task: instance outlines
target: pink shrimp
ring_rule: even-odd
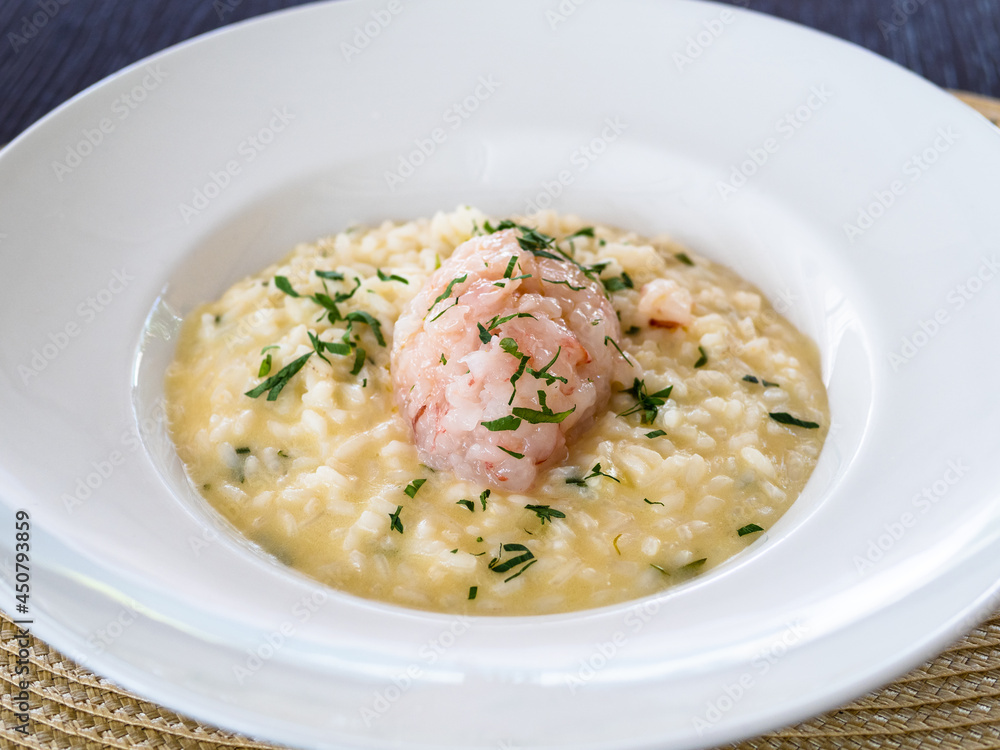
[[[689,291],[676,282],[668,279],[656,279],[643,286],[638,304],[638,312],[642,319],[652,326],[671,328],[690,325],[693,320],[692,311],[692,298]]]
[[[600,285],[572,262],[536,255],[520,247],[515,229],[465,241],[429,279],[396,322],[391,362],[395,399],[402,415],[411,424],[421,460],[439,470],[452,470],[457,476],[511,491],[529,490],[540,470],[567,456],[567,441],[583,432],[607,403],[616,373],[639,367],[617,350],[621,326]]]

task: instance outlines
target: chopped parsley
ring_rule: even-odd
[[[516,459],[524,459],[524,454],[513,451],[505,448],[501,446],[497,446],[500,450],[510,455]]]
[[[487,568],[499,574],[508,572],[518,566],[524,565],[519,571],[505,580],[507,582],[515,578],[538,560],[525,545],[517,543],[502,544],[496,557],[492,558]],[[501,561],[504,552],[510,552],[519,553],[505,561]]]
[[[569,235],[567,235],[565,239],[571,239],[577,237],[587,237],[594,238],[595,236],[593,227],[584,227]]]
[[[492,432],[511,431],[518,429],[522,420],[514,415],[510,415],[489,421],[480,423]]]
[[[756,384],[761,384],[764,388],[771,387],[780,387],[780,385],[776,383],[768,381],[762,378],[758,379],[755,375],[747,374],[742,379],[743,381]]]
[[[768,413],[773,420],[782,424],[800,427],[808,429],[814,429],[819,428],[819,424],[815,422],[801,420],[785,412]]]
[[[525,509],[534,512],[541,521],[542,525],[554,518],[565,518],[566,516],[564,512],[552,508],[548,505],[534,505],[530,504],[525,506]]]
[[[707,558],[701,558],[685,565],[680,568],[678,572],[693,572],[699,569],[707,560]]]
[[[566,478],[566,483],[585,487],[587,480],[597,477],[605,477],[610,479],[619,484],[621,480],[614,476],[601,471],[601,464],[597,463],[592,469],[590,473],[584,477],[580,478]]]
[[[403,506],[397,506],[395,512],[388,514],[390,518],[390,531],[397,530],[400,534],[404,533],[404,528],[399,516]]]
[[[302,296],[299,293],[295,291],[287,277],[283,276],[275,276],[275,284],[278,289],[288,295],[297,298]]]
[[[702,346],[699,346],[698,349],[700,355],[699,359],[695,362],[694,367],[696,369],[703,367],[708,361],[708,356],[706,352]]]
[[[420,478],[411,481],[404,489],[404,493],[411,498],[414,498],[419,490],[427,480],[424,478]]]
[[[244,394],[250,397],[257,398],[267,391],[267,401],[274,401],[293,376],[301,370],[313,353],[313,351],[303,355],[284,367],[276,374],[268,378],[251,390]]]
[[[320,278],[325,280],[329,280],[342,281],[345,277],[341,273],[334,271],[329,271],[315,270],[316,276]]]
[[[664,431],[658,429],[644,434],[646,438],[652,439],[658,437],[668,434]]]
[[[627,289],[634,289],[634,283],[630,276],[625,272],[623,272],[621,277],[614,277],[601,280],[608,292],[615,292]]]
[[[534,378],[545,380],[549,386],[556,381],[560,381],[565,384],[568,383],[566,378],[548,373],[549,369],[554,365],[561,353],[561,345],[551,360],[539,370],[529,369],[528,371]]]
[[[440,356],[440,361],[442,365],[447,365],[447,360],[442,352]]]
[[[478,590],[478,586],[471,586],[469,589],[468,600],[475,600],[477,595]]]
[[[510,382],[513,388],[508,404],[509,406],[513,401],[516,394],[516,383],[524,373],[529,357],[525,355],[521,355],[518,368],[512,376],[511,375]]]
[[[617,415],[621,417],[626,417],[636,413],[641,413],[641,424],[653,424],[658,412],[658,408],[664,405],[669,397],[673,387],[672,385],[652,394],[648,393],[644,380],[635,378],[632,387],[622,392],[627,393],[636,399],[637,404],[628,410]]]
[[[501,349],[506,353],[520,359],[525,356],[520,351],[517,343],[513,338],[505,337],[500,342]]]
[[[491,494],[491,490],[487,489],[482,492],[479,499],[482,505],[483,512],[485,511],[487,506],[487,500]],[[477,541],[482,541],[482,537],[478,537]]]
[[[606,335],[603,341],[606,347],[609,341],[610,341],[618,352],[625,360],[628,363],[630,367],[634,367],[633,363],[628,357],[622,350],[618,343],[611,337]]]
[[[664,506],[664,503],[657,501],[651,501],[647,498],[643,499],[646,504],[653,505],[657,505]]]
[[[498,315],[491,319],[485,327],[485,329],[489,332],[506,322],[516,318],[530,318],[534,319],[534,316],[529,313],[515,313],[502,317]],[[481,329],[483,327],[479,324]]]
[[[758,532],[764,531],[764,529],[758,525],[753,523],[751,523],[737,530],[737,532],[740,537],[750,534]]]
[[[513,415],[531,424],[552,423],[561,423],[567,416],[575,411],[575,405],[569,410],[557,413],[552,411],[546,404],[546,396],[544,391],[540,390],[537,393],[540,405],[542,407],[540,411],[515,406],[512,410]]]
[[[366,352],[361,346],[356,346],[355,353],[355,360],[350,374],[357,375],[362,369],[366,356]]]
[[[272,363],[272,356],[269,352],[261,363],[258,373],[258,377],[264,377],[269,375],[271,369]]]
[[[385,347],[386,343],[382,334],[380,322],[369,313],[362,311],[352,311],[342,318],[350,323],[355,322],[361,322],[367,324],[371,329],[379,346]]]
[[[522,420],[531,424],[554,423],[561,423],[568,416],[575,411],[575,405],[569,410],[557,413],[547,406],[545,391],[537,390],[541,411],[522,407],[513,407],[511,415],[480,423],[492,432],[505,431],[512,431],[518,429]]]
[[[401,276],[395,275],[388,275],[384,273],[381,269],[376,269],[377,277],[382,281],[397,281],[408,285],[409,281]]]
[[[502,278],[509,279],[512,277],[514,268],[519,258],[520,257],[516,255],[512,255],[508,262],[504,273]]]
[[[480,341],[484,344],[489,344],[492,338],[490,333],[481,323],[477,323],[479,334]]]
[[[327,351],[334,354],[346,356],[350,354],[352,350],[352,344],[339,342],[325,342],[319,339],[318,336],[309,331],[307,333],[315,351],[323,360],[329,363],[329,361],[322,352]]]
[[[474,503],[470,500],[466,499],[462,499],[458,501],[457,500],[456,504],[461,505],[467,508],[470,512],[474,512],[475,508]]]
[[[430,319],[430,322],[434,322],[441,317],[447,312],[455,307],[459,304],[456,298],[455,303],[445,308]]]
[[[548,283],[556,285],[563,285],[567,286],[570,290],[575,291],[579,291],[585,289],[585,286],[573,286],[569,281],[565,280],[555,280],[543,278],[542,281]]]
[[[465,274],[460,277],[453,278],[447,286],[444,292],[435,299],[428,311],[434,307],[438,303],[450,297],[453,289],[456,284],[465,282],[469,274]]]
[[[682,253],[676,253],[674,257],[682,263],[689,266],[694,266],[695,264],[689,256],[685,253],[681,252]]]

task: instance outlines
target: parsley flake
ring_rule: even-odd
[[[625,360],[629,365],[630,367],[634,367],[633,363],[623,351],[617,342],[611,337],[606,335],[604,339],[604,344],[606,347],[609,341],[610,341],[618,352]]]
[[[707,354],[702,346],[699,346],[698,349],[701,355],[697,361],[695,362],[694,367],[696,369],[703,367],[708,362],[708,358]]]
[[[403,506],[397,506],[395,512],[388,514],[390,518],[390,531],[397,530],[400,534],[404,533],[404,528],[400,518],[400,513]]]
[[[275,276],[275,284],[278,289],[288,295],[297,298],[302,296],[299,293],[295,291],[287,277],[283,276]]]
[[[636,399],[637,404],[628,410],[617,415],[621,417],[626,417],[636,413],[641,413],[641,424],[653,424],[658,412],[658,408],[664,405],[669,397],[673,387],[672,385],[652,394],[648,393],[644,380],[635,379],[632,387],[622,392],[627,393]]]
[[[329,280],[343,281],[345,277],[341,273],[334,271],[329,271],[315,270],[314,272],[316,276],[322,279]]]
[[[565,518],[566,516],[564,512],[552,508],[548,505],[534,505],[530,504],[525,506],[526,509],[535,513],[541,521],[542,525],[554,518]]]
[[[817,429],[820,425],[815,422],[801,420],[785,412],[769,413],[768,415],[774,420],[782,424],[800,427],[808,429]]]
[[[601,471],[601,464],[597,463],[592,469],[590,473],[584,477],[580,478],[568,478],[565,480],[567,484],[572,484],[580,486],[586,486],[587,480],[597,477],[605,477],[610,479],[619,484],[621,480],[614,476]]]
[[[754,533],[764,531],[764,529],[758,525],[753,523],[751,523],[737,530],[737,532],[740,537]]]
[[[466,281],[469,274],[465,274],[460,277],[453,278],[447,286],[444,292],[435,299],[428,311],[434,307],[438,303],[450,297],[453,289],[455,285]]]
[[[419,490],[427,480],[424,478],[420,478],[411,481],[404,490],[404,493],[411,498],[414,498]]]
[[[251,390],[244,394],[255,399],[267,391],[267,401],[274,401],[293,376],[301,370],[313,353],[309,352],[284,367],[276,374],[270,377]]]
[[[513,415],[509,415],[497,419],[480,423],[492,432],[511,431],[517,430],[520,425],[522,420],[518,417]]]
[[[376,269],[377,277],[382,281],[397,281],[408,285],[409,281],[401,276],[395,275],[388,275],[384,273],[381,269]]]

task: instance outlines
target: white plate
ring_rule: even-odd
[[[305,748],[689,747],[724,743],[826,710],[901,673],[974,624],[1000,580],[1000,525],[995,328],[1000,312],[996,256],[1000,225],[1000,138],[987,122],[936,88],[868,53],[819,34],[748,12],[698,2],[425,2],[317,4],[227,29],[157,55],[95,86],[34,127],[0,155],[0,233],[4,283],[0,301],[0,474],[2,549],[8,560],[0,606],[13,612],[13,513],[26,508],[33,522],[30,614],[36,634],[83,664],[144,696],[213,724]],[[264,559],[223,529],[185,484],[155,408],[177,316],[285,253],[292,245],[361,221],[414,217],[467,202],[502,216],[557,193],[555,207],[647,233],[665,231],[754,280],[821,348],[834,425],[812,482],[791,512],[746,554],[685,587],[636,603],[560,617],[465,620],[401,609],[331,592]]]

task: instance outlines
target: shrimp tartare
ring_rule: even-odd
[[[520,240],[514,227],[466,241],[428,280],[397,321],[391,366],[396,403],[411,425],[420,456],[429,466],[502,489],[520,492],[530,489],[540,469],[567,457],[567,440],[585,430],[608,401],[615,373],[623,365],[632,367],[612,344],[622,337],[614,308],[594,275],[555,251]]]

